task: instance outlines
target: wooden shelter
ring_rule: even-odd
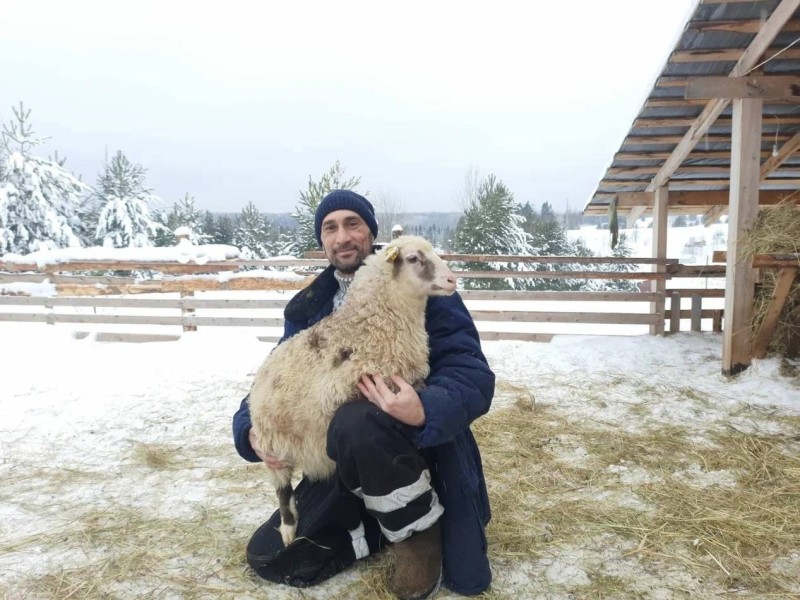
[[[666,258],[667,213],[703,214],[708,225],[727,212],[729,227],[726,277],[723,373],[734,374],[751,364],[750,318],[754,302],[755,268],[737,259],[741,235],[754,223],[759,207],[800,198],[800,115],[800,0],[699,0],[623,142],[583,212],[587,214],[606,214],[615,210],[631,224],[648,211],[653,215],[653,257]],[[653,291],[665,292],[664,281],[653,281]]]

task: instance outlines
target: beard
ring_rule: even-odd
[[[347,275],[353,275],[363,263],[367,255],[366,253],[356,246],[350,246],[330,252],[329,260],[334,267],[341,273]]]

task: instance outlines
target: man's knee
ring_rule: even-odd
[[[334,414],[327,433],[327,454],[335,462],[340,451],[347,451],[354,452],[367,451],[376,444],[380,444],[388,438],[402,437],[407,439],[409,435],[407,427],[367,400],[357,400],[346,404],[338,408]]]

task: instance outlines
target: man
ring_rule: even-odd
[[[247,548],[248,563],[265,579],[301,587],[317,584],[391,542],[395,549],[395,569],[390,581],[391,590],[402,600],[429,598],[442,582],[456,593],[471,595],[486,591],[491,579],[484,528],[491,516],[479,451],[468,425],[488,411],[494,391],[494,375],[485,360],[473,322],[459,295],[429,298],[426,310],[426,328],[429,335],[431,370],[424,389],[419,392],[397,376],[398,393],[393,393],[381,379],[364,375],[358,386],[364,398],[338,408],[328,429],[327,452],[338,468],[332,480],[312,482],[304,478],[295,490],[300,519],[295,542],[285,548],[277,531],[280,520],[278,510],[253,536]],[[297,294],[286,306],[284,340],[329,315],[341,305],[354,274],[372,250],[378,227],[372,205],[362,196],[350,190],[334,190],[321,201],[315,215],[315,234],[330,264],[312,284]],[[279,457],[257,455],[252,446],[250,415],[246,397],[233,419],[234,442],[240,455],[251,462],[263,461],[269,469],[282,466]]]

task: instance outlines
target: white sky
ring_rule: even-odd
[[[4,0],[0,56],[0,120],[11,118],[11,106],[24,101],[38,133],[52,137],[44,153],[57,149],[71,169],[94,184],[107,152],[121,150],[148,169],[148,185],[170,205],[188,191],[202,209],[237,212],[250,200],[267,213],[292,210],[310,175],[316,179],[338,158],[372,196],[391,195],[407,210],[460,210],[458,198],[468,168],[498,175],[521,202],[582,208],[628,129],[681,30],[696,0],[578,0],[548,3],[498,0],[384,3],[341,0],[334,2],[246,2],[239,0],[210,4],[169,1],[106,2],[83,0]]]

